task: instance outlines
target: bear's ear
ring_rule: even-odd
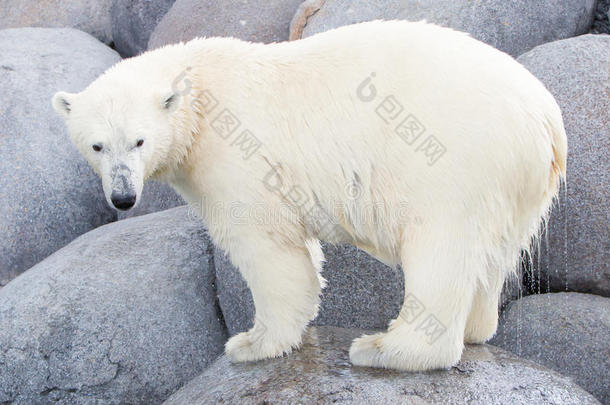
[[[65,119],[67,119],[72,109],[72,101],[74,94],[69,93],[60,91],[55,94],[52,99],[52,105],[55,111],[61,116]]]
[[[172,91],[170,91],[166,93],[161,97],[161,107],[165,110],[170,111],[174,110],[178,103],[178,101],[179,95]]]

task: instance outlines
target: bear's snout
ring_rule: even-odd
[[[119,210],[123,210],[124,211],[128,210],[134,206],[136,201],[136,195],[131,193],[127,194],[122,194],[113,192],[111,196],[111,201],[114,206]]]

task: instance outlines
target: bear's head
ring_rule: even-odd
[[[176,90],[175,79],[181,75],[179,64],[162,63],[155,51],[141,56],[120,62],[109,69],[80,93],[59,92],[54,95],[52,104],[56,112],[65,120],[71,140],[101,178],[106,199],[109,204],[119,210],[129,210],[139,202],[145,180],[167,170],[168,165],[180,158],[175,151],[185,151],[190,146],[183,143],[192,138],[189,134],[185,137],[175,133],[185,129],[184,119],[179,108],[181,94]],[[154,66],[157,62],[163,66]]]

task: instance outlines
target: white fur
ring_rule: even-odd
[[[54,106],[65,117],[74,141],[102,177],[109,176],[107,165],[90,148],[99,141],[110,145],[107,160],[128,162],[137,179],[157,178],[166,181],[192,203],[202,208],[202,215],[216,244],[227,251],[251,288],[256,308],[254,329],[230,338],[225,350],[235,362],[279,356],[299,346],[304,328],[317,313],[322,280],[318,276],[323,258],[318,239],[352,243],[390,265],[403,264],[406,305],[387,331],[355,340],[349,354],[355,365],[423,370],[453,366],[460,358],[464,342],[481,343],[490,338],[496,330],[498,296],[505,277],[516,269],[522,250],[528,248],[555,196],[565,171],[566,140],[559,108],[542,84],[509,56],[458,32],[424,23],[376,21],[344,27],[294,42],[264,45],[225,38],[196,39],[188,43],[168,46],[119,63],[79,94],[55,96]],[[411,146],[394,132],[397,122],[409,113],[425,126],[425,134]],[[213,129],[215,117],[226,108],[242,123],[226,140]],[[397,121],[386,122],[375,111],[386,96],[392,96],[404,109]],[[433,164],[417,145],[431,134],[447,149]],[[247,128],[262,144],[247,160],[235,139]],[[136,157],[125,159],[127,148],[140,138],[146,141]],[[218,106],[208,113],[202,94],[212,94]],[[328,219],[341,226],[329,236]],[[421,313],[414,318],[413,303]]]

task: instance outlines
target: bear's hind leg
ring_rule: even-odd
[[[490,271],[488,279],[489,283],[488,286],[478,285],[467,321],[465,329],[465,342],[471,344],[480,344],[484,343],[492,337],[496,332],[498,321],[498,305],[500,293],[504,282],[504,278],[500,270],[495,269]]]
[[[263,239],[259,233],[247,244],[240,244],[235,253],[230,253],[233,264],[239,268],[252,293],[256,313],[253,327],[246,332],[240,333],[229,339],[225,346],[226,353],[232,362],[251,361],[280,356],[289,352],[300,345],[302,334],[307,325],[316,316],[320,298],[321,288],[317,270],[306,247],[280,246],[273,241]]]
[[[474,293],[476,281],[472,266],[477,265],[469,259],[469,244],[462,235],[449,236],[445,227],[441,225],[437,229],[427,224],[426,229],[421,228],[404,243],[401,251],[402,265],[405,275],[405,299],[399,317],[392,321],[387,332],[364,336],[354,340],[350,349],[350,359],[354,365],[388,368],[411,371],[419,371],[451,367],[459,361],[463,348],[464,330]]]

